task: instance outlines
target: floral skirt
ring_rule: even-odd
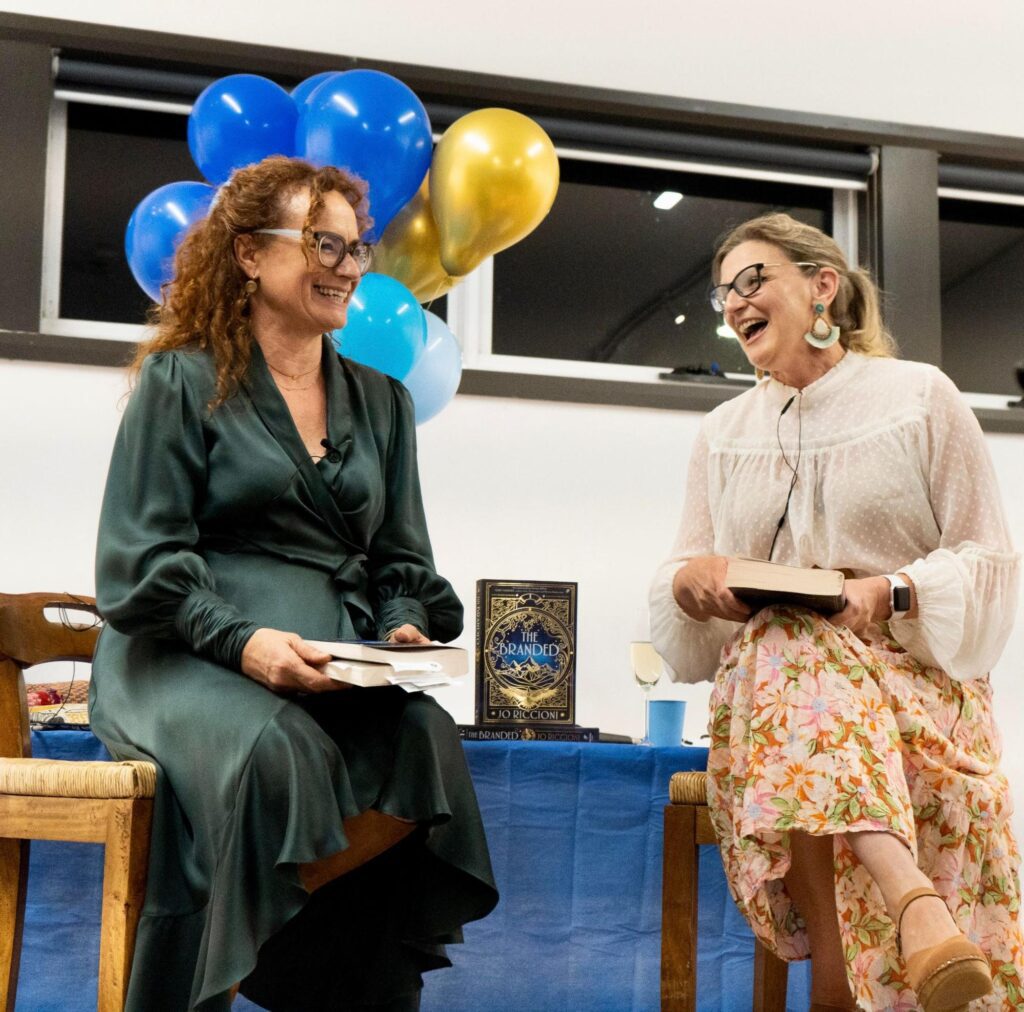
[[[836,902],[851,987],[861,1009],[903,1012],[918,1008],[895,943],[895,931],[878,890],[841,835],[851,831],[887,831],[904,841],[946,902],[961,930],[985,950],[993,968],[994,992],[971,1009],[1024,1009],[1024,941],[1019,924],[1019,855],[1011,829],[1012,804],[1006,779],[998,767],[1002,744],[994,722],[988,677],[959,682],[915,660],[881,628],[874,627],[861,637],[801,609],[770,608],[756,614],[725,649],[711,699],[709,777],[709,803],[732,896],[762,942],[786,961],[809,957],[807,934],[782,880],[790,865],[789,832],[834,836]]]

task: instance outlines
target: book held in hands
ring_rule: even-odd
[[[468,656],[466,651],[459,647],[434,643],[426,644],[345,641],[333,642],[308,640],[309,645],[333,657],[323,670],[333,679],[362,687],[397,685],[409,692],[439,688],[453,683],[468,672]]]
[[[733,557],[728,560],[726,585],[732,593],[756,610],[774,604],[791,604],[806,607],[826,615],[834,614],[845,607],[846,600],[844,591],[845,575],[839,570],[797,567],[755,559]]]

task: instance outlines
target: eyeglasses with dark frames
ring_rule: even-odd
[[[324,231],[315,231],[311,233],[314,248],[321,266],[328,269],[334,269],[344,260],[347,255],[351,255],[361,275],[366,273],[372,263],[374,250],[373,246],[360,240],[349,242],[336,233]],[[297,229],[265,228],[255,230],[253,234],[261,234],[306,240],[307,233]]]
[[[758,263],[747,266],[738,272],[731,282],[712,286],[709,292],[710,302],[715,312],[724,312],[725,304],[730,291],[736,291],[738,295],[744,298],[754,295],[769,278],[765,278],[762,273],[765,268],[792,266],[804,269],[812,268],[818,269],[820,265],[808,262],[783,262],[779,263]]]

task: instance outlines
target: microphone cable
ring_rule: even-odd
[[[776,435],[784,463],[791,471],[792,475],[783,511],[778,519],[768,555],[768,562],[772,560],[777,541],[786,519],[792,495],[798,476],[798,471],[802,455],[802,390],[789,399],[783,407],[778,417]],[[781,438],[781,424],[782,418],[791,406],[795,399],[798,403],[798,449],[795,464],[791,463],[786,454]]]

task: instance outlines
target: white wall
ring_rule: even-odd
[[[1024,27],[1024,6],[1015,0],[969,5],[959,0],[938,0],[930,4],[869,0],[843,5],[810,0],[736,0],[724,5],[687,0],[517,0],[513,3],[448,0],[325,4],[308,0],[256,6],[236,0],[177,0],[173,3],[131,0],[8,0],[7,11],[309,50],[617,89],[1019,136],[1024,130],[1019,99],[1019,49]]]
[[[420,464],[427,514],[439,570],[451,580],[467,607],[467,631],[458,642],[473,649],[475,582],[482,577],[579,581],[578,722],[636,736],[642,731],[641,693],[632,680],[628,657],[629,640],[647,638],[646,588],[653,570],[667,552],[679,519],[685,466],[700,417],[697,413],[462,396],[419,431]],[[0,581],[1,591],[60,590],[92,594],[95,532],[107,463],[125,388],[121,370],[0,360]],[[1024,546],[1024,436],[988,435],[1017,545]],[[1024,601],[1013,639],[994,675],[1000,714],[1024,711]],[[707,687],[663,685],[656,694],[688,699],[687,736],[695,742],[704,731]],[[460,722],[473,721],[473,685],[450,689],[439,698]],[[1007,768],[1014,782],[1024,785],[1024,741],[1012,736],[1007,743]]]

